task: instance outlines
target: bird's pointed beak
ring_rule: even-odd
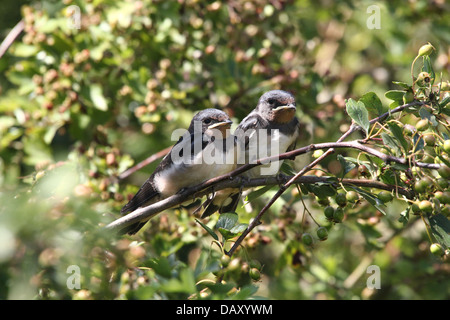
[[[288,104],[286,105],[278,106],[277,108],[273,109],[274,111],[289,110],[296,110],[296,106],[293,104]]]
[[[220,128],[224,127],[227,128],[231,127],[232,121],[230,120],[226,120],[224,121],[210,125],[209,127],[208,125],[208,129]]]

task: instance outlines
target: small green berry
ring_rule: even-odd
[[[226,268],[230,263],[231,259],[229,255],[224,254],[220,259],[220,261],[222,265],[222,266]]]
[[[416,124],[416,129],[419,131],[426,131],[424,130],[428,129],[429,125],[429,121],[426,119],[423,119],[419,120]]]
[[[256,268],[251,268],[249,272],[250,277],[255,281],[259,281],[261,279],[261,275],[260,271]]]
[[[413,213],[413,214],[417,215],[420,214],[421,211],[419,207],[419,202],[415,202],[411,204],[411,209]]]
[[[444,204],[450,204],[450,192],[447,191],[445,192],[438,191],[434,193],[435,198],[441,203]]]
[[[230,261],[228,267],[226,268],[230,271],[234,271],[237,270],[241,268],[241,262],[239,258],[235,258]]]
[[[317,235],[320,240],[323,241],[327,239],[328,237],[328,230],[324,227],[319,227],[316,232]]]
[[[261,264],[258,260],[254,259],[252,259],[249,264],[251,268],[255,268],[259,270],[261,270],[262,265]]]
[[[438,243],[434,243],[430,245],[430,249],[431,253],[439,257],[442,257],[445,253],[445,251],[443,247]]]
[[[327,206],[326,208],[325,206],[324,213],[327,219],[332,219],[333,217],[334,211],[335,211],[333,207],[331,206]]]
[[[449,185],[448,179],[441,178],[440,177],[437,181],[438,186],[443,189],[446,189]]]
[[[385,203],[389,202],[393,200],[393,194],[392,196],[391,192],[385,191],[380,191],[378,194],[378,199],[379,199],[384,203]]]
[[[423,138],[426,144],[426,145],[430,146],[434,146],[436,142],[436,138],[435,138],[434,134],[430,133],[429,134],[425,134]]]
[[[438,170],[439,175],[443,178],[446,179],[450,179],[450,167],[449,167],[445,165],[441,165],[439,169]]]
[[[313,157],[316,158],[318,158],[324,154],[324,151],[320,149],[319,150],[315,150],[313,153]]]
[[[450,154],[450,140],[445,140],[443,144],[443,148],[445,152]]]
[[[301,240],[303,244],[307,246],[311,246],[313,244],[313,240],[312,236],[308,233],[303,233],[301,237]]]
[[[427,200],[422,200],[419,204],[419,209],[422,211],[426,213],[431,213],[433,210],[431,202]]]
[[[341,208],[337,208],[334,213],[333,216],[333,221],[336,221],[334,222],[339,223],[343,221],[344,217],[345,213],[344,215],[344,210]]]
[[[346,200],[351,203],[354,203],[358,201],[359,200],[359,196],[357,192],[355,191],[348,191],[346,194]]]
[[[347,201],[345,193],[338,193],[337,195],[336,193],[335,199],[336,203],[341,207],[345,207],[347,203]]]
[[[433,52],[434,48],[429,42],[428,44],[424,45],[419,49],[418,54],[419,58],[421,56],[428,56]]]

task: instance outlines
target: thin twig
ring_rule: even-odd
[[[19,35],[24,30],[25,24],[23,20],[20,20],[11,30],[6,37],[2,42],[0,45],[0,58],[5,54],[8,49]]]
[[[167,153],[168,154],[172,147],[168,147],[154,154],[132,167],[121,173],[118,177],[119,180],[122,180],[126,178],[135,172],[155,161],[160,158],[164,157]]]

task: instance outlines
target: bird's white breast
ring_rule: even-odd
[[[237,149],[231,143],[224,154],[221,142],[209,144],[202,152],[198,152],[191,160],[184,163],[173,164],[155,176],[154,181],[156,186],[163,197],[167,197],[176,193],[182,189],[196,185],[202,182],[221,175],[228,173],[236,168]]]
[[[257,144],[251,142],[251,137],[250,140],[249,147],[247,151],[250,163],[255,160],[278,155],[285,152],[295,141],[297,138],[297,134],[289,136],[282,133],[278,130],[272,130],[272,134],[266,136],[266,140],[264,135],[259,134],[259,140]],[[247,171],[246,176],[252,178],[274,175],[278,173],[283,161],[274,161],[265,165],[259,166]]]

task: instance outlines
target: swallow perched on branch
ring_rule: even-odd
[[[300,132],[300,124],[295,115],[296,111],[296,104],[294,96],[288,92],[280,90],[273,90],[263,94],[260,98],[256,108],[246,117],[241,122],[234,132],[238,142],[243,150],[239,154],[245,159],[240,158],[238,164],[253,163],[259,159],[277,155],[291,150],[295,148],[295,144]],[[205,209],[201,218],[207,217],[217,211],[221,213],[235,211],[242,191],[230,190],[227,189],[218,191],[204,203]],[[283,161],[273,161],[273,162],[258,166],[243,173],[242,176],[248,178],[253,178],[276,175],[279,171]]]
[[[229,131],[232,122],[226,113],[217,109],[206,109],[197,113],[193,118],[188,129],[181,137],[134,196],[121,210],[122,214],[131,212],[141,207],[150,205],[177,193],[183,189],[196,185],[211,178],[228,173],[236,168],[236,157],[235,138]],[[149,219],[148,217],[141,221],[136,223],[120,231],[121,235],[127,233],[131,235],[139,231]]]

